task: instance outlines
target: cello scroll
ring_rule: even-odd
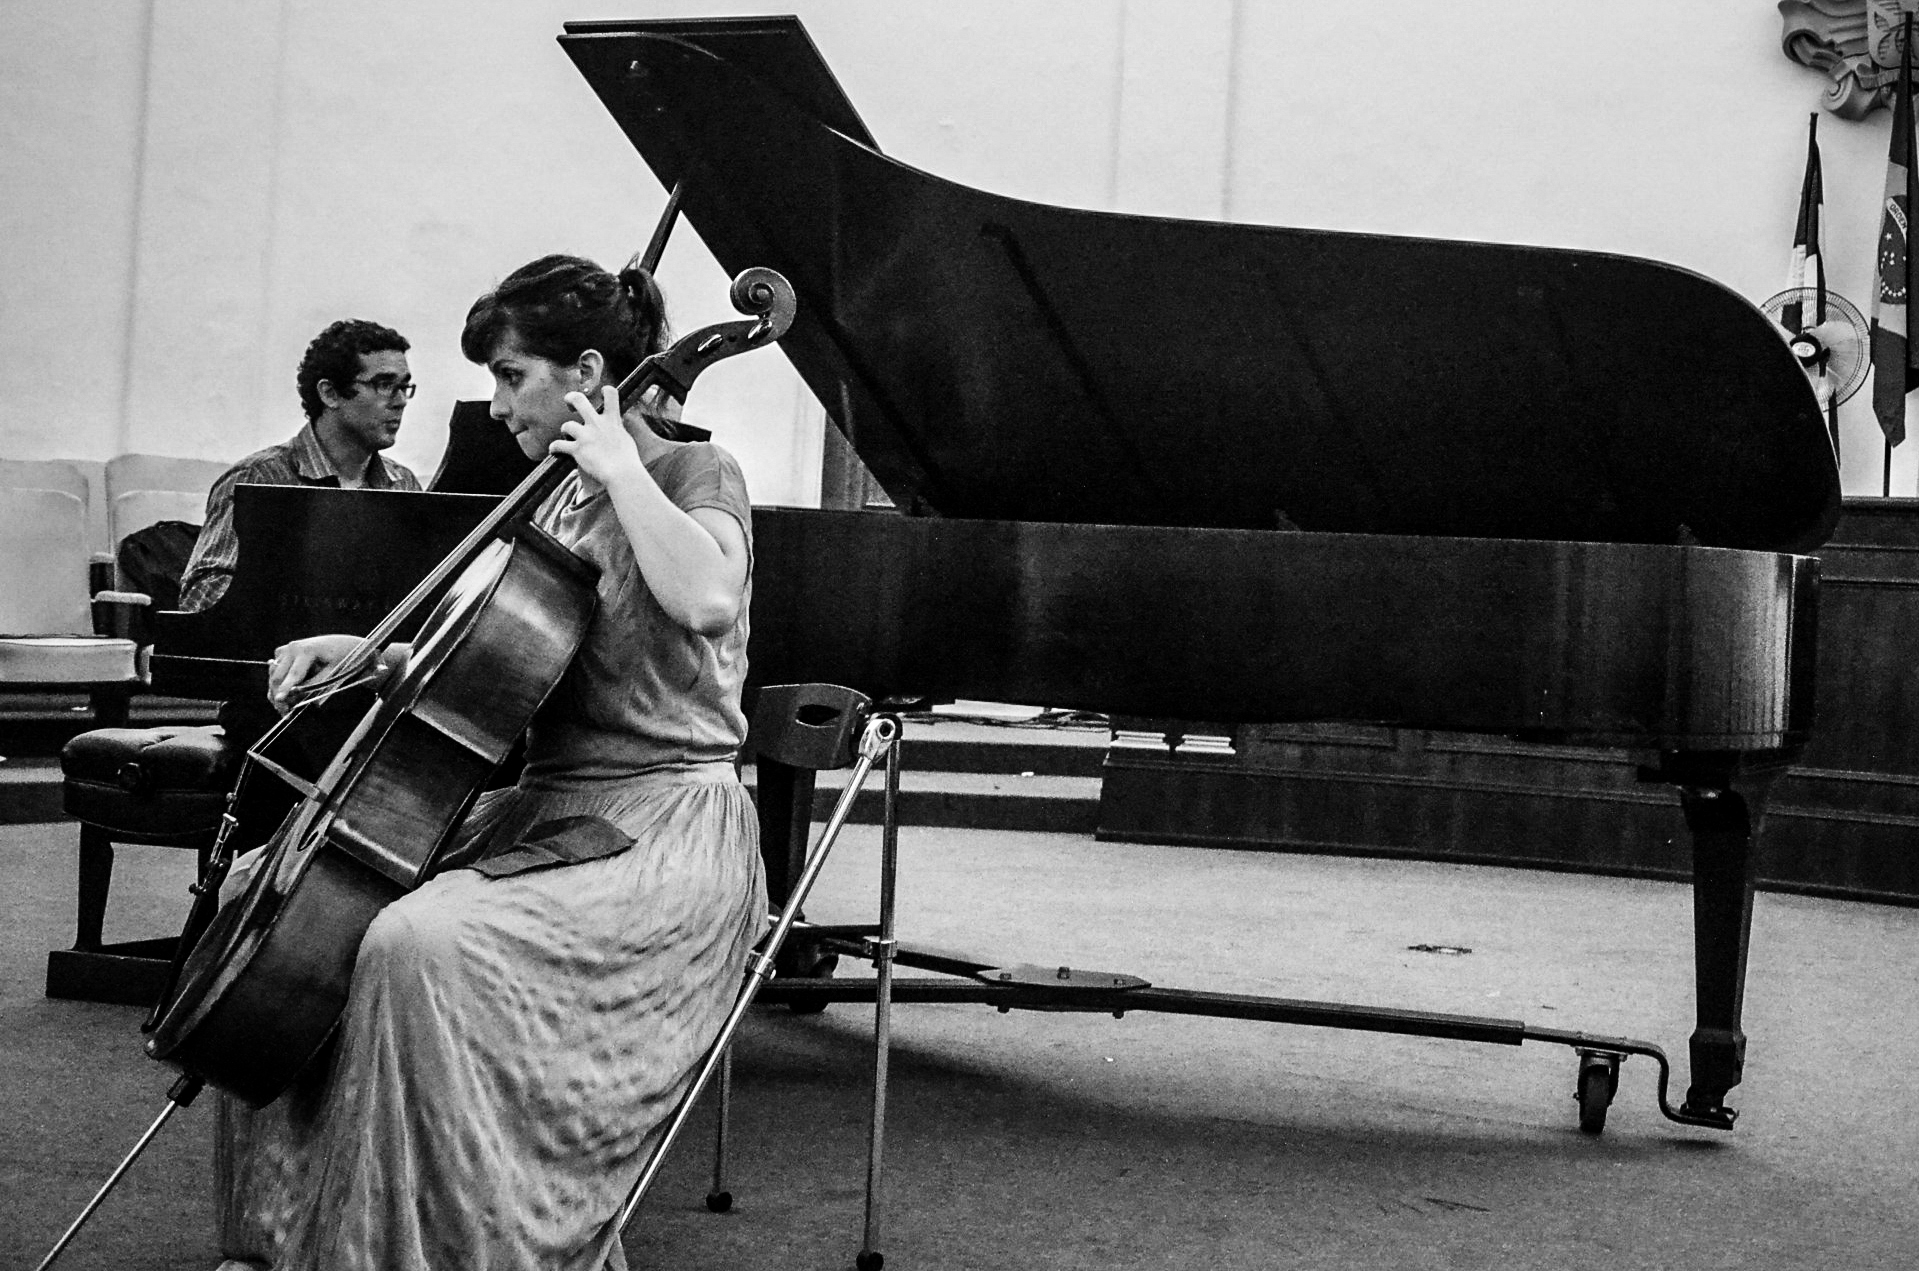
[[[762,266],[743,270],[732,282],[728,296],[736,310],[755,317],[707,326],[675,342],[669,349],[646,360],[619,385],[622,405],[628,404],[634,394],[658,383],[670,397],[683,400],[698,375],[715,362],[777,341],[789,330],[796,313],[796,295],[791,285],[779,272]]]

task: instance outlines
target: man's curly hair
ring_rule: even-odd
[[[385,351],[407,352],[410,343],[396,331],[368,320],[348,319],[333,322],[310,342],[300,363],[297,379],[300,400],[309,423],[318,418],[326,406],[318,394],[318,382],[326,380],[341,397],[352,398],[359,392],[353,381],[359,376],[361,355]]]

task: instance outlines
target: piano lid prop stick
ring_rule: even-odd
[[[668,200],[646,248],[638,259],[639,266],[650,275],[654,274],[661,259],[669,236],[677,220],[684,184],[683,180],[676,182],[669,194]]]

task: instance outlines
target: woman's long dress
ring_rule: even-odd
[[[381,912],[365,934],[331,1065],[258,1114],[223,1099],[223,1174],[232,1176],[226,1255],[269,1261],[281,1271],[597,1271],[626,1265],[612,1221],[675,1103],[729,1010],[767,911],[754,810],[731,762],[746,733],[738,697],[745,673],[746,617],[720,638],[698,637],[668,619],[648,592],[605,491],[589,496],[576,474],[542,508],[541,526],[602,569],[598,606],[581,652],[528,733],[528,766],[517,787],[485,795],[468,819],[442,873]],[[715,507],[737,518],[751,541],[748,497],[736,461],[711,444],[676,446],[647,469],[680,508]]]

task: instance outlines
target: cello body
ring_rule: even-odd
[[[522,524],[510,539],[493,541],[462,573],[423,625],[413,651],[301,804],[276,833],[244,893],[223,907],[183,965],[178,988],[147,1041],[147,1054],[261,1107],[276,1098],[325,1044],[345,1004],[358,945],[379,910],[423,882],[479,793],[571,663],[593,613],[598,570],[535,527]]]

